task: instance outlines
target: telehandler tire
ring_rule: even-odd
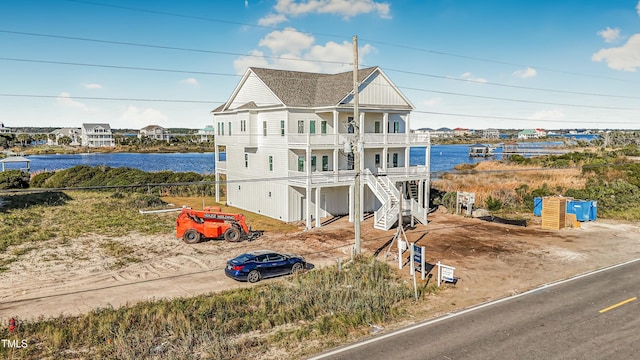
[[[193,229],[188,229],[183,235],[183,241],[188,244],[194,244],[199,243],[201,239],[201,235],[197,230]]]
[[[237,242],[241,240],[240,231],[238,228],[234,227],[230,227],[225,231],[223,235],[225,240],[229,242]]]

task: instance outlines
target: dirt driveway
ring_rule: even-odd
[[[188,296],[251,285],[234,281],[225,276],[223,270],[226,260],[245,251],[266,248],[301,254],[317,267],[348,260],[353,242],[353,225],[343,218],[317,229],[288,235],[268,234],[252,242],[232,243],[213,241],[188,246],[172,235],[148,236],[133,234],[122,237],[87,236],[62,243],[54,239],[22,256],[0,275],[0,323],[13,316],[23,319],[82,313],[98,307],[116,307],[145,300]],[[409,241],[426,247],[426,260],[432,264],[438,261],[456,267],[455,275],[460,281],[439,296],[430,298],[434,313],[524,291],[538,285],[635,258],[640,257],[640,225],[599,220],[584,224],[581,228],[556,231],[541,230],[538,221],[525,228],[493,223],[437,212],[431,215],[429,226],[420,225],[406,232]],[[379,250],[378,258],[384,258],[386,244],[393,237],[395,230],[381,231],[372,228],[372,219],[363,222],[363,252],[372,254]],[[132,247],[132,254],[118,258],[106,255],[100,243],[117,242]],[[398,267],[395,246],[386,260]]]

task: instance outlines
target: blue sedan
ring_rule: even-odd
[[[304,270],[307,264],[304,258],[300,256],[285,254],[266,250],[262,250],[243,254],[228,261],[225,270],[226,275],[238,281],[247,281],[253,283],[257,282],[264,278],[274,277],[298,272]]]

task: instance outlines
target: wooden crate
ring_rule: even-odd
[[[566,224],[566,203],[569,198],[561,197],[543,197],[542,212],[541,211],[542,223],[542,229],[558,230],[564,228]]]
[[[566,213],[566,227],[571,228],[580,228],[580,223],[577,219],[577,215],[575,214]]]

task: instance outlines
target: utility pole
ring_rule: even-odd
[[[360,166],[360,153],[362,146],[360,139],[359,109],[358,106],[359,102],[358,83],[358,49],[357,36],[353,35],[353,42],[354,63],[353,72],[353,86],[354,96],[353,100],[354,108],[353,118],[354,126],[354,135],[355,149],[353,149],[355,175],[354,188],[354,210],[355,214],[354,223],[354,234],[355,238],[354,251],[355,256],[361,254],[361,190],[360,185],[361,181],[360,177],[361,173]]]

